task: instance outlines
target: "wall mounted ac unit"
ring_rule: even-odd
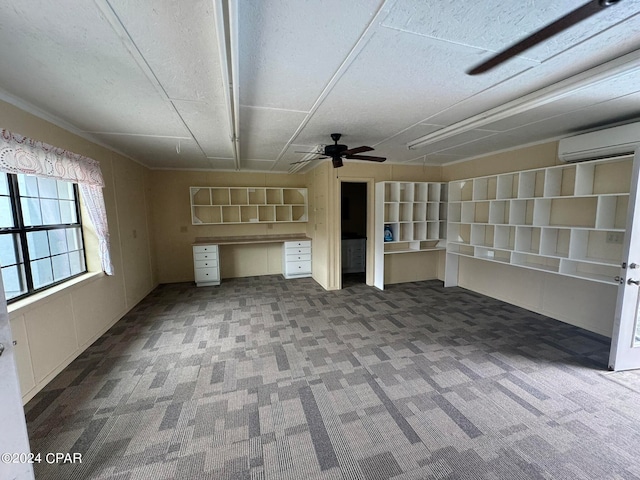
[[[635,149],[640,146],[640,122],[638,122],[566,138],[559,140],[558,157],[561,162],[575,162],[607,157],[634,153]]]

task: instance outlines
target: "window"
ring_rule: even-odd
[[[86,267],[79,206],[77,185],[71,182],[20,174],[0,173],[0,264],[6,298],[9,303],[62,282],[87,271]]]

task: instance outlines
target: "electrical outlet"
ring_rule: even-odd
[[[615,244],[622,244],[623,242],[624,237],[624,233],[622,232],[608,232],[607,234],[606,243]]]

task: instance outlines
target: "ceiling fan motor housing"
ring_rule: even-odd
[[[347,145],[335,144],[333,145],[327,145],[326,144],[324,153],[328,156],[337,156],[341,155],[342,152],[348,149]]]

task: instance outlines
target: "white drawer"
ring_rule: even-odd
[[[304,240],[302,241],[289,241],[284,243],[285,249],[302,247],[308,248],[311,248],[311,241],[309,240]]]
[[[206,260],[196,260],[194,261],[194,265],[196,269],[203,268],[213,268],[213,267],[217,268],[218,264],[218,260],[216,259],[210,259]]]
[[[303,261],[310,261],[311,259],[311,254],[309,253],[306,253],[302,254],[287,254],[286,257],[286,261],[288,262]]]
[[[195,282],[201,282],[218,281],[219,279],[218,268],[195,268]]]
[[[194,253],[194,261],[217,261],[218,257],[218,256],[217,252],[208,252],[206,253]]]
[[[218,249],[218,245],[203,245],[199,246],[193,246],[193,250],[194,254],[199,253],[211,253],[213,252],[217,254]]]
[[[311,253],[311,247],[290,247],[292,248],[287,247],[285,251],[286,255],[309,254]]]
[[[311,273],[311,261],[296,261],[294,262],[287,262],[286,266],[287,274],[290,275],[303,274],[307,274]]]

